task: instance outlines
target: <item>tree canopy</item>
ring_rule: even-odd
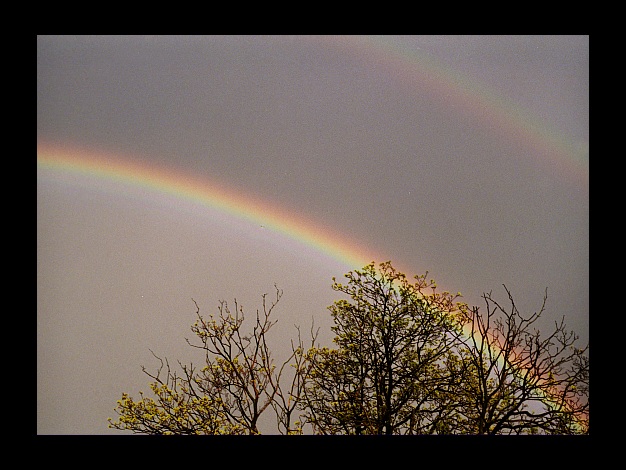
[[[197,321],[190,327],[196,338],[188,346],[203,351],[203,367],[178,362],[179,371],[171,369],[169,361],[155,355],[160,365],[154,374],[141,367],[150,378],[151,398],[140,393],[138,401],[125,392],[116,404],[117,419],[108,418],[111,428],[147,434],[259,434],[259,418],[266,413],[274,414],[277,434],[538,434],[588,434],[588,392],[589,378],[588,347],[577,347],[578,336],[567,330],[563,319],[544,335],[535,327],[546,307],[547,291],[539,311],[525,316],[518,311],[510,291],[504,286],[509,302],[505,307],[490,293],[483,294],[485,311],[460,301],[460,295],[437,291],[436,283],[422,274],[410,280],[387,261],[376,266],[374,262],[346,274],[344,284],[333,278],[332,289],[344,296],[328,307],[333,320],[334,347],[319,345],[318,331],[310,330],[310,346],[306,347],[298,329],[288,357],[276,363],[268,341],[268,333],[277,321],[270,318],[283,293],[277,288],[271,303],[265,295],[249,330],[244,329],[245,315],[236,300],[232,311],[224,300],[219,303],[217,314],[204,318],[196,304]]]

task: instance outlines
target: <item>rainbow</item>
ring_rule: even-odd
[[[480,122],[490,131],[502,136],[510,142],[523,145],[540,166],[548,165],[552,170],[564,175],[579,186],[588,190],[589,170],[589,142],[573,141],[543,122],[535,115],[497,94],[469,76],[459,75],[457,71],[433,60],[414,47],[393,36],[341,36],[321,39],[348,49],[352,54],[364,57],[368,65],[375,64],[388,70],[395,80],[409,90],[422,89],[446,103],[448,107],[470,116]],[[467,338],[472,336],[471,326],[465,325],[463,332]],[[501,356],[498,360],[499,367],[505,365]]]
[[[286,208],[273,205],[209,179],[164,166],[155,166],[140,159],[110,154],[85,148],[56,146],[40,143],[37,148],[38,177],[45,177],[46,172],[64,173],[118,182],[198,204],[251,223],[293,240],[353,269],[359,269],[373,260],[381,261],[389,259],[350,236],[336,232],[309,217]],[[589,171],[588,142],[573,142],[545,124],[532,114],[499,96],[468,76],[460,76],[453,70],[433,61],[416,49],[407,47],[399,40],[391,37],[358,36],[316,38],[332,45],[347,49],[356,56],[363,56],[368,65],[388,69],[394,80],[412,90],[423,89],[439,98],[453,108],[482,122],[484,126],[512,142],[524,145],[532,156],[582,185],[587,187]],[[463,331],[468,338],[472,332],[467,326]],[[399,266],[401,273],[414,272]]]
[[[535,159],[539,165],[545,165],[581,185],[588,185],[589,161],[589,142],[574,141],[548,125],[536,115],[495,93],[484,85],[466,75],[461,75],[455,70],[432,59],[413,46],[409,46],[399,38],[388,36],[332,36],[317,38],[329,45],[345,49],[353,56],[362,57],[367,66],[384,68],[396,83],[407,88],[409,92],[421,90],[436,97],[456,112],[462,113],[483,124],[488,131],[504,137],[509,141],[521,145],[528,150],[529,158]]]
[[[346,265],[350,269],[359,269],[373,260],[386,259],[353,240],[345,241],[346,237],[331,231],[318,223],[301,215],[261,202],[254,198],[210,181],[206,177],[198,178],[186,173],[163,166],[148,165],[144,161],[116,156],[75,147],[70,149],[43,144],[37,146],[37,160],[38,178],[46,179],[48,172],[74,175],[119,182],[123,184],[138,187],[217,210],[242,220],[261,225],[276,233],[294,240]],[[464,335],[469,338],[472,334],[471,327],[467,324],[463,329]],[[502,367],[504,361],[499,357],[499,366]]]
[[[303,214],[270,204],[240,191],[235,191],[204,176],[200,178],[189,173],[162,165],[147,164],[143,159],[117,156],[98,151],[76,147],[70,148],[39,143],[37,149],[37,160],[38,178],[45,178],[47,173],[73,175],[102,180],[112,181],[139,188],[175,198],[179,200],[199,204],[244,221],[261,226],[265,229],[293,240],[353,269],[362,267],[375,259],[384,259],[380,254],[376,253],[351,237],[336,232]]]

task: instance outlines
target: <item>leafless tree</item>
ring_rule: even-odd
[[[588,432],[588,407],[589,366],[587,354],[588,346],[581,348],[576,347],[577,335],[567,329],[563,318],[554,324],[554,329],[545,336],[535,327],[546,306],[547,289],[541,307],[537,312],[524,316],[518,311],[510,291],[504,286],[509,302],[508,308],[503,307],[489,292],[483,295],[487,310],[482,314],[477,307],[463,309],[470,331],[459,349],[461,361],[457,372],[462,379],[459,383],[458,419],[455,425],[458,432],[477,434],[519,434],[523,433],[576,434]]]
[[[181,376],[171,369],[168,362],[156,357],[162,364],[156,373],[150,373],[142,366],[143,372],[153,379],[152,389],[157,399],[142,397],[141,402],[135,402],[126,393],[118,404],[119,421],[110,425],[119,429],[130,429],[136,432],[154,433],[259,434],[259,417],[270,408],[276,411],[280,432],[295,433],[301,431],[300,424],[294,421],[297,398],[303,385],[305,369],[301,344],[293,345],[291,355],[277,368],[268,344],[267,334],[277,321],[269,318],[283,294],[277,287],[275,299],[268,304],[267,296],[263,295],[262,311],[257,310],[252,330],[246,334],[243,329],[245,317],[242,307],[235,300],[233,312],[225,301],[220,302],[217,315],[204,318],[200,313],[200,309],[195,301],[197,320],[190,328],[195,335],[195,341],[186,340],[189,345],[204,352],[204,364],[200,370],[193,364],[179,364],[182,370]],[[293,368],[294,375],[288,392],[283,391],[281,383],[286,367],[291,361],[295,361]],[[175,421],[176,425],[172,430],[163,424]],[[162,378],[164,363],[167,367]]]

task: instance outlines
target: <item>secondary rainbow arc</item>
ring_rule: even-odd
[[[589,142],[578,142],[556,130],[535,114],[501,95],[478,81],[447,66],[431,58],[420,50],[406,44],[400,39],[387,36],[342,36],[338,37],[319,38],[323,41],[345,47],[354,54],[364,56],[368,66],[385,68],[398,84],[403,84],[408,90],[419,89],[439,97],[447,106],[472,117],[481,122],[496,135],[501,135],[511,142],[521,143],[529,148],[529,156],[549,165],[559,173],[565,174],[579,185],[588,186],[589,168]]]

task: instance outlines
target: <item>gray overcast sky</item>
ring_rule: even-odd
[[[565,316],[568,326],[588,341],[589,213],[588,161],[589,89],[589,36],[235,37],[145,37],[39,36],[37,52],[37,129],[39,144],[90,149],[217,181],[254,199],[311,219],[385,256],[411,276],[426,272],[447,290],[463,293],[466,301],[479,305],[481,292],[490,291],[504,301],[503,283],[509,288],[522,312],[539,309],[545,287],[549,288],[545,327]],[[195,318],[194,298],[204,314],[214,313],[219,300],[237,298],[251,315],[260,306],[261,294],[272,291],[275,283],[285,291],[277,311],[276,350],[285,351],[298,323],[307,332],[312,317],[322,329],[322,340],[330,345],[330,318],[326,307],[336,299],[330,280],[360,266],[347,266],[280,233],[259,232],[259,227],[227,214],[106,181],[38,170],[37,199],[38,310],[37,315],[38,433],[109,433],[106,422],[122,392],[148,391],[148,378],[139,370],[142,364],[153,370],[158,365],[149,351],[185,362],[194,358],[185,343]]]

